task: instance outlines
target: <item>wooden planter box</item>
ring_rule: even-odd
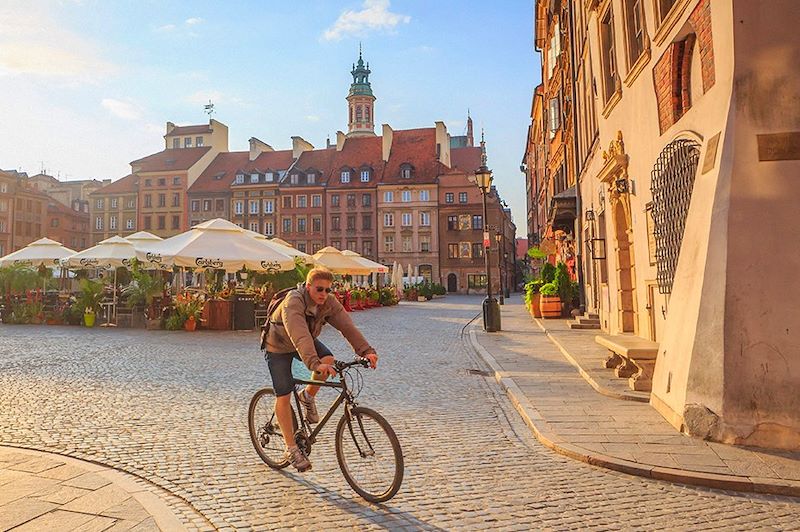
[[[559,296],[546,296],[540,294],[540,305],[542,317],[547,318],[560,318],[562,314],[562,308],[561,301]]]
[[[203,322],[204,328],[212,330],[232,330],[232,318],[233,302],[228,300],[210,300],[206,302],[203,311]]]

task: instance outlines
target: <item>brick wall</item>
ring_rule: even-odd
[[[690,15],[689,21],[696,34],[700,56],[702,71],[702,84],[704,93],[708,91],[715,83],[714,57],[711,21],[711,0],[701,0]]]

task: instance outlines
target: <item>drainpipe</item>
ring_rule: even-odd
[[[581,192],[580,186],[581,166],[577,140],[578,129],[576,87],[576,81],[575,71],[577,62],[576,57],[575,32],[574,21],[575,23],[573,2],[567,2],[570,52],[570,68],[571,72],[570,79],[572,104],[571,111],[573,125],[572,138],[574,161],[574,166],[576,174],[576,201],[575,240],[576,269],[579,295],[579,306],[582,313],[586,313],[586,303],[582,256],[583,244],[584,246],[582,227],[583,226]]]

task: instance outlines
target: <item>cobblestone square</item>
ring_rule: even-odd
[[[634,477],[593,467],[558,455],[537,443],[494,381],[479,372],[487,370],[460,332],[480,308],[480,297],[449,296],[444,299],[352,314],[382,357],[377,372],[364,371],[365,387],[358,401],[381,412],[395,428],[403,447],[406,469],[404,484],[396,498],[381,506],[367,504],[351,491],[341,475],[333,451],[332,427],[312,451],[313,471],[303,475],[273,471],[260,461],[249,441],[246,416],[249,397],[268,382],[268,372],[254,332],[179,332],[0,325],[0,444],[50,451],[107,465],[147,480],[164,497],[189,529],[255,530],[288,529],[573,529],[798,529],[800,504],[796,499],[717,491]],[[351,355],[339,333],[328,329],[321,338],[342,359]],[[323,391],[320,396],[324,406],[334,394]],[[3,487],[15,485],[12,477]]]

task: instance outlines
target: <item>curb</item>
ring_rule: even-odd
[[[648,465],[617,458],[585,449],[577,445],[567,442],[547,426],[547,422],[521,390],[512,378],[508,377],[492,355],[478,342],[474,326],[469,330],[470,342],[477,353],[490,367],[496,380],[507,394],[513,405],[540,443],[562,455],[592,465],[632,475],[661,480],[718,489],[786,496],[800,497],[800,481],[782,480],[698,472],[680,469]]]
[[[594,390],[603,395],[617,399],[622,400],[638,402],[649,403],[649,398],[630,395],[609,390],[598,383],[593,378],[555,337],[552,335],[539,318],[533,317],[531,318],[545,334],[551,342],[555,344],[564,356],[572,365],[576,367],[583,378]]]
[[[208,519],[186,500],[155,484],[143,477],[94,460],[78,458],[56,451],[46,450],[10,443],[0,442],[0,447],[34,455],[38,454],[54,456],[67,463],[94,473],[117,485],[135,499],[154,520],[159,529],[169,531],[186,531],[190,529],[181,522],[177,512],[166,502],[164,494],[176,499],[181,505],[185,506],[183,513],[191,513],[212,526]]]

